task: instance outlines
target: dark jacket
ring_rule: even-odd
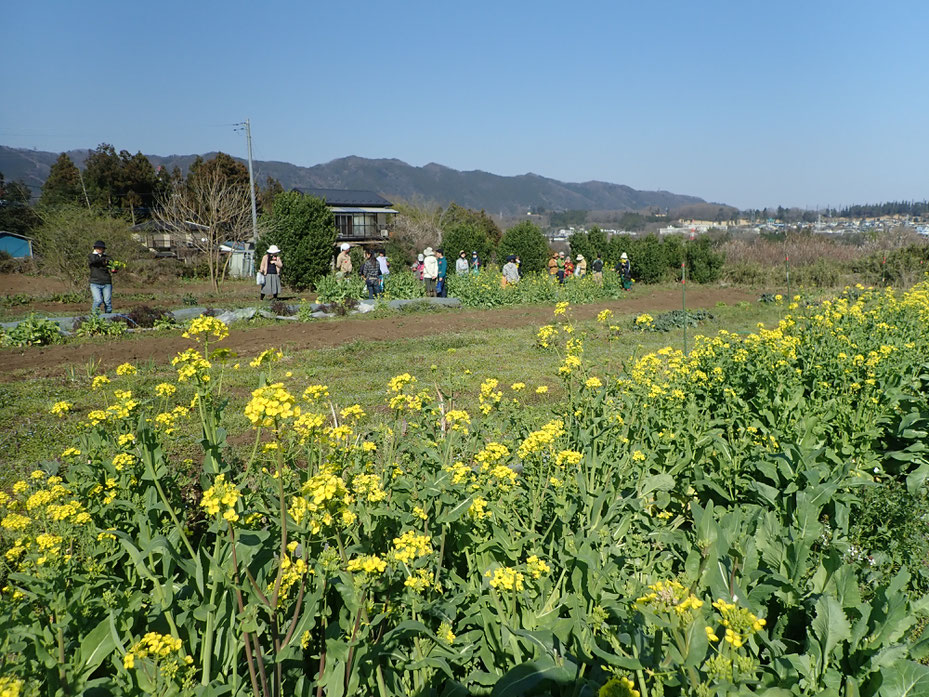
[[[365,260],[361,269],[361,274],[367,282],[373,282],[378,280],[381,275],[379,265],[376,259],[372,257]]]
[[[90,283],[97,284],[112,284],[112,277],[108,265],[109,259],[105,254],[101,255],[91,253],[88,260],[90,271]]]

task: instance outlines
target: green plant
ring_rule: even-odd
[[[78,337],[102,336],[117,336],[126,332],[127,328],[126,324],[122,321],[104,318],[98,314],[95,313],[91,315],[75,319],[73,330]]]
[[[318,302],[323,303],[331,303],[342,304],[348,299],[362,299],[368,295],[364,283],[360,277],[354,275],[339,279],[333,275],[328,275],[317,279],[316,286]]]
[[[62,338],[58,324],[52,321],[32,313],[26,318],[22,320],[5,334],[5,340],[9,346],[18,346],[46,345],[60,342]]]
[[[189,306],[196,306],[199,302],[197,297],[189,292],[183,296],[182,301],[184,305]]]
[[[125,221],[76,206],[42,209],[42,224],[34,231],[36,251],[42,261],[43,270],[66,282],[74,289],[86,286],[88,278],[87,260],[95,240],[102,239],[107,243],[107,255],[128,260],[134,259],[146,251],[133,239],[128,225]]]
[[[157,330],[168,330],[177,328],[178,324],[172,313],[167,313],[163,316],[155,319],[153,323],[153,328]]]
[[[281,281],[298,292],[312,287],[327,274],[331,266],[336,233],[334,217],[324,200],[292,191],[279,194],[274,199],[270,215],[264,217],[271,230],[260,238],[256,250],[256,256],[260,259],[270,244],[275,244],[281,248],[284,265]]]
[[[549,246],[540,228],[528,221],[523,221],[505,231],[498,247],[498,258],[502,265],[509,254],[520,257],[520,272],[524,274],[534,272],[544,273],[547,269],[547,263],[549,256]]]
[[[3,305],[8,306],[25,305],[32,302],[32,297],[23,293],[17,293],[15,294],[5,295],[2,300]]]

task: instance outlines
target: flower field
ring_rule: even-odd
[[[128,364],[93,381],[100,405],[86,414],[78,440],[61,443],[60,467],[39,468],[0,496],[0,695],[142,694],[175,695],[769,695],[929,695],[929,652],[926,520],[916,516],[929,470],[925,444],[929,422],[929,283],[903,293],[852,289],[834,300],[808,304],[796,297],[777,327],[698,338],[689,354],[669,348],[610,365],[585,358],[585,344],[616,331],[606,310],[595,327],[580,327],[563,301],[536,337],[536,351],[556,358],[563,400],[528,408],[549,387],[483,376],[470,412],[460,407],[435,376],[400,373],[378,388],[384,397],[377,409],[342,403],[334,386],[292,381],[271,348],[252,362],[259,375],[244,409],[245,434],[228,432],[230,400],[223,387],[236,359],[221,345],[229,330],[214,318],[199,318],[186,330],[192,346],[173,359],[177,377],[142,393],[125,388],[136,368]],[[171,454],[181,426],[194,423],[201,437],[184,463]],[[903,502],[881,518],[868,506]],[[66,419],[73,405],[63,400],[49,406]],[[247,448],[230,448],[232,438],[247,438]]]

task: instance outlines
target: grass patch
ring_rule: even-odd
[[[514,397],[534,408],[543,408],[560,398],[561,384],[556,373],[561,361],[559,354],[535,348],[536,326],[507,329],[478,330],[391,341],[354,341],[335,348],[286,352],[275,368],[274,378],[283,380],[295,391],[300,391],[308,384],[325,383],[340,407],[358,403],[376,418],[382,408],[386,382],[395,375],[406,372],[416,375],[421,385],[435,394],[438,390],[457,407],[475,412],[480,382],[489,377],[497,378],[508,399]],[[74,439],[87,413],[105,403],[104,391],[92,392],[90,383],[99,370],[94,362],[71,368],[63,378],[29,379],[0,385],[0,457],[5,465],[0,483],[3,487],[44,461],[55,460]],[[592,320],[575,323],[578,336],[584,337],[584,361],[602,377],[619,372],[624,364],[643,354],[665,346],[682,349],[682,332],[644,333],[631,330],[633,315],[617,315],[611,322],[629,328],[608,341],[606,327]],[[223,391],[229,400],[226,421],[233,449],[249,448],[250,440],[241,436],[250,430],[242,411],[257,383],[257,372],[243,359],[234,370],[231,363],[223,376]],[[715,318],[688,332],[688,346],[692,346],[695,334],[711,335],[722,329],[740,333],[754,331],[758,321],[770,326],[785,312],[782,306],[740,302],[736,306],[716,307]],[[131,389],[137,397],[149,398],[158,382],[175,382],[176,372],[169,366],[149,361],[137,365],[138,375],[117,377],[111,370],[112,388]],[[176,457],[182,459],[200,437],[189,423],[180,426]],[[74,411],[63,419],[51,415],[48,410],[57,400],[74,403]],[[515,396],[508,387],[515,382],[527,383],[526,390]],[[182,383],[179,396],[190,400],[193,389]],[[145,341],[147,334],[126,336],[125,341]],[[534,389],[541,385],[549,386],[548,394],[538,395]],[[106,338],[87,338],[81,342],[104,343]],[[269,320],[255,320],[255,327],[274,323]]]

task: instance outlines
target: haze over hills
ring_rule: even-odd
[[[553,210],[639,210],[651,207],[666,209],[704,202],[702,198],[663,191],[640,191],[627,186],[597,181],[568,183],[530,173],[516,176],[502,176],[480,171],[460,171],[434,163],[417,168],[397,159],[372,159],[350,156],[310,167],[275,161],[254,161],[256,181],[262,185],[269,176],[280,181],[285,189],[304,188],[364,189],[376,191],[389,199],[447,204],[453,201],[463,206],[508,215],[522,214],[531,208]],[[0,170],[8,180],[19,179],[30,185],[37,194],[59,153],[15,148],[0,145]],[[154,166],[178,167],[185,173],[196,155],[148,156]],[[88,150],[72,150],[67,153],[81,167]],[[217,153],[206,153],[201,156],[207,160]]]

